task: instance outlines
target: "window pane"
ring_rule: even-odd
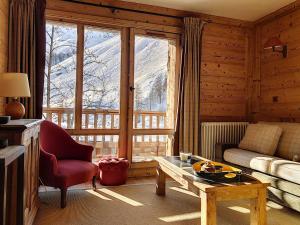
[[[75,97],[76,75],[76,60],[77,38],[77,29],[76,25],[61,23],[47,21],[46,28],[46,54],[44,88],[43,105],[44,109],[43,112],[44,117],[56,123],[65,128],[74,128],[74,119]]]
[[[175,67],[176,51],[175,42],[171,40],[136,35],[135,38],[135,52],[134,83],[135,90],[134,93],[134,121],[133,127],[139,129],[156,129],[173,128],[174,120],[174,105],[175,95],[174,91],[175,83]]]
[[[138,136],[133,136],[133,151],[132,156],[133,162],[148,161],[154,160],[153,159],[153,157],[158,156],[165,156],[168,148],[168,136],[166,135],[136,135]]]
[[[119,31],[108,30],[85,26],[84,55],[83,82],[83,119],[82,128],[89,129],[110,129],[119,128],[119,119],[118,119],[120,104],[120,76],[121,54],[121,36]]]

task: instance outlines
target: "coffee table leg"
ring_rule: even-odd
[[[216,221],[217,220],[216,215],[216,202],[215,193],[206,193],[201,191],[200,193],[201,203],[201,225],[215,225],[217,224]]]
[[[266,190],[265,188],[261,188],[259,189],[258,190],[258,194],[257,198],[253,199],[250,200],[250,215],[251,225],[265,225],[267,224],[266,217]]]
[[[156,194],[160,196],[164,196],[165,194],[165,190],[166,176],[164,172],[163,172],[159,166],[158,166],[156,170]]]

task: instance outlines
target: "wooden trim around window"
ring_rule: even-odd
[[[47,9],[46,12],[46,18],[52,20],[66,20],[73,23],[85,23],[93,25],[100,26],[104,25],[107,26],[128,27],[128,28],[132,27],[142,29],[147,29],[151,30],[164,32],[181,34],[183,30],[182,31],[182,27],[170,26],[163,25],[150,23],[131,21],[133,20],[127,20],[117,19],[106,17],[91,15],[82,14],[74,12],[61,11],[52,9]]]
[[[128,95],[129,75],[129,65],[130,67],[129,58],[129,45],[130,33],[129,29],[125,28],[123,28],[121,38],[122,38],[121,45],[121,72],[120,93],[120,124],[119,145],[119,157],[126,158],[128,149],[128,123],[127,121],[129,117],[128,116],[128,107],[129,99]]]
[[[81,129],[82,125],[82,104],[83,84],[83,71],[84,51],[84,26],[80,24],[77,27],[77,49],[76,70],[76,82],[75,103],[75,129],[77,130]]]

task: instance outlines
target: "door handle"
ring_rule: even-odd
[[[129,87],[130,91],[134,91],[136,89],[132,86]]]

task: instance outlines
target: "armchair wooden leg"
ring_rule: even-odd
[[[94,176],[92,180],[93,191],[94,190],[96,190],[96,176]]]
[[[61,208],[65,208],[66,206],[67,191],[67,189],[61,189]]]

